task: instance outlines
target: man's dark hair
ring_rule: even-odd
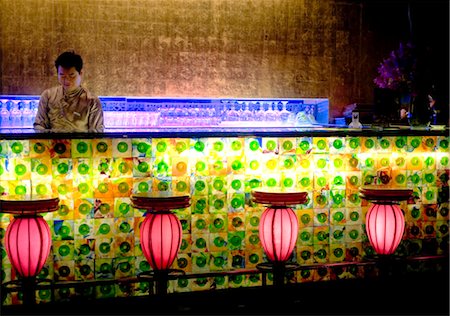
[[[76,70],[80,73],[83,66],[83,61],[80,55],[77,54],[73,51],[67,51],[59,55],[55,61],[55,66],[57,70],[59,66],[60,66],[64,68],[68,68],[75,67]]]

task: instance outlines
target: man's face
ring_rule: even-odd
[[[80,74],[75,68],[76,67],[67,68],[61,67],[63,66],[58,66],[58,81],[63,87],[65,91],[70,91],[75,89],[80,86],[81,82],[82,74],[82,70]]]

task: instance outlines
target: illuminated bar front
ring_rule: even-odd
[[[44,215],[52,231],[52,250],[40,276],[52,279],[58,286],[55,288],[55,301],[82,295],[98,298],[147,295],[147,284],[136,281],[139,273],[149,271],[150,267],[139,246],[139,229],[145,211],[132,208],[130,198],[132,193],[169,191],[191,195],[191,207],[174,210],[181,222],[183,235],[180,251],[172,267],[183,270],[186,275],[169,281],[168,293],[202,290],[262,286],[263,276],[255,272],[257,264],[267,261],[258,236],[259,219],[265,207],[251,202],[251,190],[257,188],[297,189],[308,193],[307,202],[294,208],[299,222],[299,235],[290,261],[306,268],[287,274],[287,283],[328,281],[342,278],[367,278],[378,272],[371,267],[359,264],[375,254],[369,243],[364,225],[369,203],[358,196],[361,185],[379,184],[378,171],[382,170],[390,174],[393,186],[412,188],[414,198],[399,204],[405,213],[405,234],[395,254],[401,257],[426,255],[448,255],[449,191],[449,130],[356,129],[330,127],[320,122],[320,108],[313,106],[314,125],[256,127],[208,123],[206,127],[172,126],[175,108],[163,114],[161,111],[151,111],[151,104],[158,102],[140,100],[136,108],[126,110],[147,113],[159,112],[166,122],[140,128],[109,125],[103,134],[35,133],[28,128],[3,128],[0,132],[0,194],[55,194],[61,200],[59,211]],[[4,233],[12,217],[2,215],[0,224],[2,234],[2,283],[17,279],[4,250]],[[3,296],[4,305],[21,303],[17,291]],[[38,303],[52,300],[46,289],[37,292]],[[95,279],[81,294],[74,284]],[[118,115],[124,109],[107,105],[107,115]],[[127,287],[105,280],[135,279]],[[219,108],[205,101],[200,114]],[[227,271],[250,271],[248,274],[231,275]],[[193,109],[192,102],[183,102],[184,109]],[[335,270],[333,263],[348,263]],[[239,99],[239,111],[246,111]],[[149,104],[145,111],[142,111],[142,102]],[[232,107],[235,103],[217,102]],[[189,275],[199,274],[198,278],[189,278]],[[214,115],[207,115],[214,122]]]

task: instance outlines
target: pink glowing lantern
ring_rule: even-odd
[[[261,217],[259,229],[260,231],[260,238],[262,245],[269,260],[273,262],[284,262],[288,260],[295,246],[298,234],[298,223],[296,215],[292,209],[287,207],[269,207],[264,212]]]
[[[176,257],[182,241],[182,230],[180,222],[175,214],[168,212],[156,212],[154,213],[147,213],[145,220],[144,220],[140,229],[140,241],[143,253],[151,266],[154,270],[164,270],[169,269]]]
[[[5,237],[7,254],[14,268],[21,277],[27,278],[37,276],[43,267],[49,254],[51,246],[51,236],[49,227],[45,220],[40,215],[32,215],[30,216],[23,216],[14,218],[7,229]]]
[[[393,254],[397,248],[402,238],[404,230],[405,222],[403,213],[398,204],[374,203],[370,208],[366,216],[366,229],[370,243],[379,255],[386,255]]]
[[[295,246],[298,234],[298,221],[295,212],[288,206],[305,203],[307,199],[307,192],[284,191],[266,190],[254,190],[252,193],[254,202],[269,205],[261,215],[259,230],[259,236],[264,250],[269,260],[273,263],[283,263],[288,260]]]
[[[168,272],[173,262],[177,256],[182,240],[182,231],[181,224],[177,216],[170,210],[186,208],[190,206],[190,197],[187,195],[163,191],[161,192],[153,192],[133,194],[131,198],[133,207],[147,210],[146,216],[140,228],[140,244],[145,257],[153,269],[160,272],[164,271]]]

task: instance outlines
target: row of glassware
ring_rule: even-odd
[[[295,125],[297,113],[300,113],[298,105],[290,105],[288,101],[240,101],[232,100],[219,102],[203,103],[166,103],[154,104],[150,108],[131,111],[118,111],[110,110],[105,106],[104,115],[105,127],[142,127],[167,126],[193,126],[246,125],[245,121],[252,126],[266,126]],[[38,105],[38,100],[0,100],[0,127],[5,128],[32,128]],[[306,116],[311,119],[307,123],[314,123],[314,106],[307,106],[301,112],[302,116]]]

